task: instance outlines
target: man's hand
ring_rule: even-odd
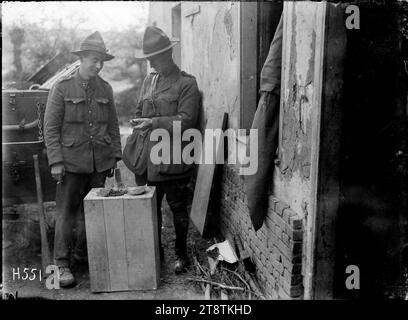
[[[108,169],[106,173],[107,177],[111,178],[112,177],[114,176],[114,168],[109,168],[111,169]]]
[[[148,118],[139,118],[137,119],[132,119],[130,120],[130,124],[136,129],[150,129],[152,126],[152,119]]]
[[[51,173],[52,177],[56,180],[58,184],[62,182],[63,177],[65,174],[65,168],[63,164],[53,164],[51,168]]]
[[[264,99],[262,100],[267,103],[271,96],[272,92],[268,91],[261,91],[261,93],[260,91],[261,95],[260,99]]]

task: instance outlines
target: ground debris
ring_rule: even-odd
[[[216,260],[216,266],[211,270],[209,261],[214,261],[218,256],[217,247],[213,250],[204,253],[196,248],[195,244],[193,242],[192,250],[194,270],[195,277],[188,278],[189,281],[195,282],[196,286],[203,292],[204,299],[220,300],[241,300],[264,299],[263,295],[258,292],[255,292],[249,283],[250,276],[246,271],[242,261],[238,261],[232,264],[224,261],[220,261]],[[214,243],[217,243],[214,238]]]
[[[199,282],[201,282],[216,286],[222,289],[235,290],[241,291],[245,291],[245,288],[234,286],[228,286],[224,284],[212,281],[206,280],[199,278],[187,278],[187,280]]]

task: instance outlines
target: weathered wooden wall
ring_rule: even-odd
[[[339,191],[338,178],[339,162],[338,158],[340,150],[339,141],[340,125],[339,121],[342,80],[342,63],[345,51],[344,7],[328,3],[306,2],[288,2],[284,4],[284,38],[283,46],[281,104],[279,150],[279,161],[275,171],[272,189],[275,196],[286,203],[303,218],[304,231],[302,264],[306,299],[319,298],[331,298],[333,293],[335,238],[335,224],[338,206]]]
[[[318,148],[316,139],[318,135],[320,111],[321,81],[322,51],[324,43],[324,29],[325,19],[324,4],[307,2],[297,3],[288,2],[284,6],[284,21],[282,67],[281,108],[280,123],[279,152],[279,164],[275,168],[273,187],[273,192],[275,196],[290,205],[295,211],[303,216],[307,231],[304,235],[303,266],[304,284],[308,283],[312,275],[312,270],[306,267],[313,262],[310,252],[313,245],[311,236],[314,205],[315,176],[317,168]]]

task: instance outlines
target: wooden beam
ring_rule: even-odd
[[[344,25],[344,6],[339,6],[329,3],[327,6],[323,69],[320,126],[319,160],[317,182],[316,214],[314,234],[315,238],[313,279],[311,297],[315,299],[332,299],[334,290],[335,255],[336,235],[336,226],[340,192],[339,187],[340,153],[341,113],[341,106],[344,62],[346,47],[346,31]]]
[[[325,47],[326,16],[327,12],[327,3],[323,2],[315,5],[317,6],[316,19],[316,26],[315,30],[316,38],[315,42],[314,73],[313,80],[314,84],[313,107],[311,116],[313,122],[311,144],[311,172],[310,176],[311,182],[310,209],[306,221],[306,231],[307,229],[305,260],[304,299],[313,299],[314,293],[314,283],[315,258],[317,253],[315,249],[316,244],[317,220],[318,213],[317,212],[319,167],[321,128],[321,112],[323,75]]]
[[[194,190],[194,195],[190,215],[191,220],[197,228],[201,235],[204,235],[207,222],[207,216],[211,191],[213,183],[213,178],[216,172],[217,165],[215,162],[216,157],[214,157],[214,163],[205,163],[205,157],[202,155],[202,162],[199,166],[196,182]],[[228,115],[225,112],[221,117],[216,115],[212,116],[207,122],[206,129],[221,129],[223,133],[227,126]],[[215,146],[216,153],[223,152],[224,142],[223,136]],[[203,147],[203,151],[207,149],[205,146],[209,143],[206,139],[206,135],[204,135]]]
[[[240,128],[245,129],[250,129],[257,105],[257,84],[258,80],[257,67],[257,55],[258,49],[257,34],[258,30],[257,25],[257,2],[240,2],[240,33],[241,37],[240,72],[240,102]]]

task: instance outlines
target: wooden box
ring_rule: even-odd
[[[123,291],[157,289],[160,277],[160,266],[156,206],[156,195],[154,187],[150,187],[146,193],[138,196],[126,195],[115,197],[101,197],[96,194],[100,189],[96,188],[92,189],[84,200],[85,221],[88,253],[89,269],[92,292],[100,292]]]

